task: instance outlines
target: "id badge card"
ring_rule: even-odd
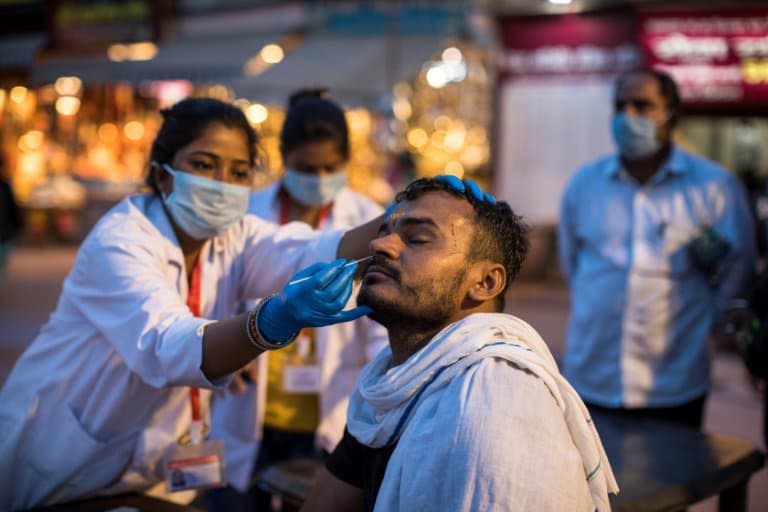
[[[195,489],[202,489],[226,486],[226,478],[224,464],[224,444],[221,439],[209,440],[198,444],[176,445],[164,462],[165,477],[167,490],[172,492]]]
[[[305,365],[297,366],[289,365],[284,368],[283,379],[283,389],[285,393],[294,393],[298,394],[315,393],[319,393],[320,389],[320,369],[319,365]]]

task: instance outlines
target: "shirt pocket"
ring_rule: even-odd
[[[119,435],[111,442],[103,442],[95,439],[87,433],[72,409],[67,404],[55,408],[55,412],[36,425],[31,430],[25,449],[27,461],[33,470],[41,476],[36,493],[41,493],[45,503],[65,501],[82,497],[97,492],[119,477],[129,464],[136,436]]]

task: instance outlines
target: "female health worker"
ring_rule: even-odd
[[[311,278],[283,288],[280,293],[259,303],[255,310],[234,316],[236,306],[251,298],[267,297],[286,283],[295,272],[311,263],[342,257],[357,258],[367,254],[367,244],[378,226],[374,223],[345,233],[339,231],[318,233],[298,222],[279,228],[246,213],[251,175],[256,156],[256,136],[240,109],[214,99],[187,99],[162,112],[164,120],[152,148],[149,181],[154,193],[128,197],[106,214],[83,242],[51,318],[17,362],[0,395],[0,510],[12,510],[69,501],[89,496],[130,491],[164,494],[164,458],[178,445],[199,440],[210,421],[210,390],[225,389],[231,375],[265,350],[288,345],[301,328],[348,321],[368,312],[363,308],[341,311],[349,299],[355,265],[343,267],[344,260],[314,265],[293,276]],[[256,419],[245,415],[232,421],[235,430]]]
[[[263,420],[264,428],[260,443],[251,432],[232,439],[227,448],[227,462],[231,465],[255,466],[254,471],[280,460],[313,455],[316,450],[331,452],[343,435],[348,400],[361,368],[388,344],[384,327],[364,317],[351,322],[313,329],[304,329],[291,348],[271,353],[255,361],[256,386],[244,387],[249,393],[214,397],[214,410],[218,411],[217,421],[224,421],[230,416],[225,410],[241,415],[245,410]],[[249,212],[269,221],[283,225],[294,221],[304,222],[319,230],[349,229],[380,216],[384,210],[376,202],[348,187],[346,165],[350,157],[349,130],[344,110],[328,97],[326,89],[305,89],[292,93],[280,133],[280,150],[285,173],[274,183],[251,194]],[[228,493],[234,501],[238,498],[236,493],[218,490],[209,495],[213,503],[222,507],[235,508],[224,500]],[[268,509],[269,494],[253,488],[251,505],[259,509]],[[230,484],[242,492],[248,487],[249,480],[231,480]],[[248,471],[237,471],[241,476]]]
[[[341,439],[346,421],[346,406],[361,367],[374,357],[388,342],[386,329],[366,317],[352,322],[303,331],[302,336],[289,350],[272,353],[266,360],[269,369],[267,381],[265,419],[265,442],[269,437],[276,438],[270,454],[266,454],[266,462],[297,456],[307,456],[312,453],[281,453],[281,445],[302,446],[311,451],[313,444],[329,453]],[[266,220],[282,224],[300,220],[319,230],[348,229],[365,223],[381,215],[384,209],[367,197],[347,187],[347,172],[344,168],[350,157],[349,131],[343,109],[329,98],[323,89],[297,91],[292,96],[280,134],[280,149],[285,171],[278,183],[252,194],[248,211]],[[296,389],[291,374],[311,376],[313,367],[317,369],[316,379],[306,378],[307,387]],[[264,441],[260,450],[260,458],[266,447]]]

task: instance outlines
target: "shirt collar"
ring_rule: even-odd
[[[682,175],[686,173],[689,167],[687,158],[684,152],[674,144],[672,144],[669,157],[663,162],[657,171],[648,182],[657,183],[663,180],[670,175]],[[627,172],[622,165],[622,163],[617,152],[609,159],[606,169],[608,178],[630,177]]]
[[[147,203],[145,209],[146,215],[149,221],[154,225],[167,241],[176,247],[181,247],[176,236],[171,223],[162,204],[162,199],[153,193],[152,195],[147,196]]]

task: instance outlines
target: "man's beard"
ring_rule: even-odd
[[[415,331],[427,331],[443,328],[456,311],[456,304],[462,300],[457,295],[468,269],[464,267],[452,277],[439,280],[425,280],[413,288],[402,284],[399,279],[392,281],[397,284],[399,291],[395,297],[389,297],[383,294],[379,294],[374,290],[375,286],[370,287],[363,284],[357,298],[357,304],[371,307],[373,311],[368,316],[389,330],[395,327],[400,330]]]

